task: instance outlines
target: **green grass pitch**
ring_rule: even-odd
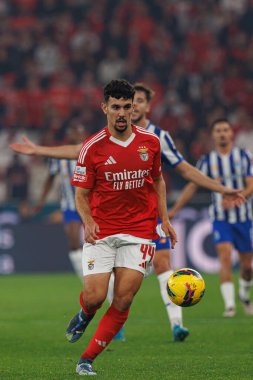
[[[213,275],[204,275],[206,282],[206,294],[198,305],[184,309],[184,323],[190,330],[190,335],[185,342],[173,343],[166,313],[161,299],[157,280],[154,275],[145,280],[141,289],[134,302],[129,319],[126,325],[127,342],[113,342],[106,351],[99,356],[94,364],[94,368],[98,371],[97,379],[111,380],[116,379],[141,379],[150,380],[154,379],[203,380],[245,380],[253,378],[253,317],[245,316],[240,304],[235,318],[227,319],[222,318],[223,305],[219,291],[218,277]],[[97,324],[105,308],[101,309],[80,341],[70,345],[65,338],[65,329],[69,320],[79,308],[78,297],[81,285],[78,279],[72,274],[61,275],[25,275],[0,277],[0,380],[20,379],[25,380],[45,379],[50,380],[67,380],[80,378],[75,372],[76,362],[83,351]]]

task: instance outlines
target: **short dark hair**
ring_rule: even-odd
[[[147,101],[150,102],[154,96],[155,94],[155,92],[149,87],[142,83],[138,82],[139,83],[135,83],[134,86],[135,91],[140,91],[145,93]]]
[[[131,99],[133,100],[135,92],[135,90],[133,86],[126,80],[122,79],[117,79],[119,80],[113,80],[104,87],[104,98],[106,102],[108,101],[110,97],[112,97],[118,99],[122,98],[127,99]]]
[[[213,121],[212,122],[210,126],[211,131],[212,131],[216,124],[225,123],[229,124],[230,126],[230,123],[228,119],[226,118],[218,118]]]

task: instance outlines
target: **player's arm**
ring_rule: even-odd
[[[76,205],[77,210],[80,216],[85,227],[85,241],[92,244],[95,244],[96,240],[98,239],[97,232],[99,232],[99,226],[94,220],[91,214],[91,212],[88,195],[90,191],[88,188],[76,187],[75,199]]]
[[[248,198],[253,195],[253,177],[251,176],[247,176],[245,180],[245,186],[242,191],[242,194],[246,200]],[[224,197],[223,199],[222,206],[226,209],[233,207],[234,207],[234,205],[229,198]]]
[[[231,207],[239,206],[246,200],[240,189],[231,189],[224,186],[219,182],[209,177],[204,174],[199,170],[190,164],[185,161],[183,161],[177,165],[176,168],[185,179],[193,182],[196,186],[200,186],[208,189],[212,191],[221,193],[225,199],[229,200]]]
[[[245,186],[242,192],[243,196],[246,198],[250,197],[253,193],[253,177],[251,176],[247,177],[246,176],[245,182]]]
[[[177,214],[179,210],[183,208],[192,198],[198,189],[198,186],[192,182],[190,182],[184,187],[172,208],[169,211],[169,217],[172,218]]]
[[[80,150],[83,144],[69,145],[65,145],[52,147],[39,145],[34,143],[27,137],[23,135],[22,143],[13,143],[8,146],[16,152],[27,155],[33,155],[49,157],[53,158],[68,159],[77,159],[79,155]]]
[[[246,160],[245,175],[245,184],[244,188],[242,192],[243,196],[246,198],[250,197],[253,193],[253,157],[251,152],[247,151],[242,151],[244,159],[242,160],[242,164],[245,163],[245,159]]]
[[[212,191],[221,193],[225,197],[231,200],[234,206],[237,206],[243,203],[245,199],[239,190],[225,188],[222,184],[207,176],[199,170],[184,160],[182,155],[180,153],[176,148],[174,143],[171,137],[168,132],[161,131],[160,138],[161,146],[161,150],[164,163],[175,168],[185,179],[192,182],[198,186],[204,187]]]
[[[162,175],[160,175],[160,176],[153,179],[154,181],[154,187],[157,193],[158,201],[158,210],[161,221],[161,226],[166,235],[170,237],[171,243],[173,249],[177,241],[177,237],[175,232],[171,224],[168,216],[167,207],[166,186]]]
[[[182,177],[189,181],[193,182],[196,186],[196,191],[199,186],[209,189],[211,191],[223,193],[224,191],[224,186],[219,182],[207,176],[195,167],[185,161],[183,161],[176,166],[176,170],[182,175]]]

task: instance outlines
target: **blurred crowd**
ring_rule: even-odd
[[[13,182],[24,182],[19,198],[36,198],[39,184],[48,169],[44,159],[21,159],[12,155],[8,148],[8,143],[19,138],[24,133],[43,144],[52,145],[62,143],[68,126],[75,120],[83,124],[89,135],[104,126],[105,120],[100,108],[103,85],[114,78],[127,78],[130,82],[143,81],[156,92],[150,117],[155,122],[170,132],[178,148],[190,162],[195,163],[199,156],[210,149],[210,136],[207,128],[214,119],[227,116],[233,124],[237,143],[250,149],[253,144],[253,0],[137,0],[0,0],[0,176],[0,201],[11,201]],[[169,185],[170,190],[182,186],[176,177]]]

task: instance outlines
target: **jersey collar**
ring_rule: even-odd
[[[109,130],[108,132],[108,128],[107,131],[109,137],[109,140],[116,144],[121,146],[124,147],[128,147],[134,139],[136,135],[135,131],[135,127],[136,126],[132,125],[132,131],[133,131],[129,138],[125,141],[122,141],[110,135]]]

